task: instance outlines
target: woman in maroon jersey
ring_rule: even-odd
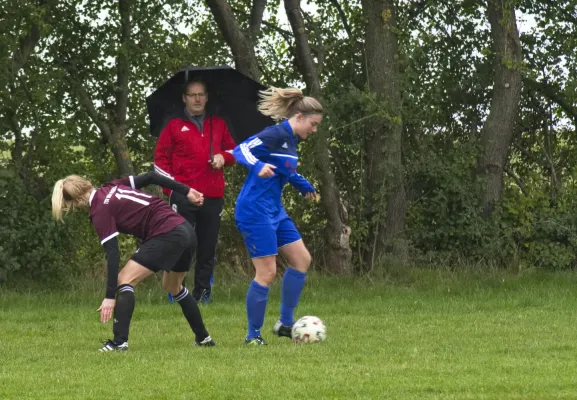
[[[52,197],[52,211],[55,219],[63,221],[63,213],[76,208],[88,210],[91,222],[95,229],[104,248],[108,264],[107,286],[106,295],[99,309],[104,324],[114,317],[113,327],[114,339],[104,342],[100,351],[128,351],[129,326],[135,305],[134,286],[159,270],[164,270],[163,286],[181,306],[183,313],[196,337],[195,346],[215,346],[214,342],[206,330],[196,301],[181,283],[190,267],[196,242],[196,235],[191,225],[160,198],[137,190],[148,184],[155,184],[181,194],[194,204],[202,205],[204,199],[201,193],[184,185],[153,172],[109,182],[95,189],[88,179],[73,175],[58,181],[55,185]],[[121,233],[132,235],[144,241],[118,275],[120,258],[117,237]]]

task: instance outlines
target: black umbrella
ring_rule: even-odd
[[[150,131],[152,135],[158,137],[160,133],[169,120],[175,118],[187,119],[182,100],[182,90],[186,82],[195,78],[201,78],[207,85],[208,93],[207,114],[219,116],[226,121],[231,134],[236,143],[239,143],[270,125],[275,124],[272,119],[263,115],[257,110],[258,92],[267,88],[266,87],[229,66],[217,66],[213,67],[187,67],[177,73],[166,82],[146,99],[147,107],[150,119]]]

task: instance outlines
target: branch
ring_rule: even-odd
[[[37,45],[41,37],[40,24],[44,22],[49,14],[50,7],[54,5],[57,2],[54,0],[38,0],[38,6],[40,7],[39,14],[42,18],[37,22],[33,22],[27,34],[19,39],[19,47],[17,51],[15,51],[12,62],[12,71],[11,82],[15,79],[18,72],[21,69],[25,66],[34,49]]]
[[[317,69],[317,74],[319,77],[322,73],[322,69],[324,65],[326,50],[323,44],[322,37],[318,24],[314,20],[311,16],[306,13],[301,9],[301,13],[303,16],[312,27],[315,34],[316,42],[316,46],[313,47],[316,52],[318,63],[316,63]]]
[[[427,6],[428,0],[419,0],[421,1],[413,2],[411,3],[410,8],[407,14],[407,18],[408,22],[409,22],[416,18],[425,10]]]
[[[343,10],[338,1],[339,0],[330,0],[330,1],[336,9],[343,24],[343,26],[349,38],[353,38],[352,30],[351,29],[346,16]]]
[[[317,70],[313,60],[310,46],[304,24],[303,17],[300,10],[300,0],[286,0],[284,1],[286,13],[294,34],[295,38],[299,63],[301,65],[304,78],[312,96],[318,98],[321,93],[320,83]]]
[[[129,66],[130,60],[129,56],[130,46],[131,24],[130,12],[131,0],[119,0],[118,2],[120,17],[120,46],[117,58],[117,82],[115,90],[116,103],[115,112],[115,125],[120,126],[125,125],[128,103],[128,88],[130,71]]]
[[[540,82],[526,76],[524,76],[523,81],[526,85],[533,89],[537,91],[552,101],[557,104],[575,121],[577,121],[577,108],[571,101],[567,99],[566,95],[557,87],[548,83]]]
[[[293,38],[293,34],[290,31],[283,29],[276,25],[265,20],[262,20],[262,24],[270,28],[281,35],[286,40],[289,45],[291,45],[291,39]],[[233,7],[231,7],[232,11],[237,14],[240,14],[245,16],[249,15],[247,13],[243,11]]]
[[[253,44],[257,43],[260,31],[263,18],[264,11],[268,0],[253,0],[250,19],[249,34]]]
[[[516,174],[505,167],[503,170],[509,177],[513,179],[523,194],[527,197],[529,197],[529,195],[522,180]]]
[[[235,63],[236,68],[242,73],[258,81],[260,74],[252,41],[242,32],[230,6],[226,0],[205,0],[217,24],[227,43],[231,49]]]
[[[40,39],[40,29],[37,23],[33,23],[25,37],[19,39],[19,47],[17,51],[15,51],[12,62],[12,72],[10,82],[13,83],[13,81],[16,77],[19,70],[23,68],[26,64],[29,58]]]
[[[64,62],[62,65],[64,69],[68,72],[70,79],[70,83],[77,95],[77,99],[80,105],[84,108],[91,119],[99,129],[103,137],[106,141],[110,141],[111,135],[111,131],[105,120],[100,115],[94,106],[93,102],[90,97],[87,90],[78,82],[82,80],[78,76],[78,72],[74,64],[70,62]]]

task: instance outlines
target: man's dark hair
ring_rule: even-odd
[[[183,86],[183,91],[182,93],[183,95],[187,93],[188,91],[189,86],[195,84],[199,84],[203,86],[206,93],[207,91],[207,85],[205,81],[200,78],[194,78],[190,80]]]

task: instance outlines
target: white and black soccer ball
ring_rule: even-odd
[[[292,338],[295,343],[314,343],[324,341],[327,337],[325,324],[322,320],[315,316],[304,316],[296,321],[292,328],[291,334]]]

